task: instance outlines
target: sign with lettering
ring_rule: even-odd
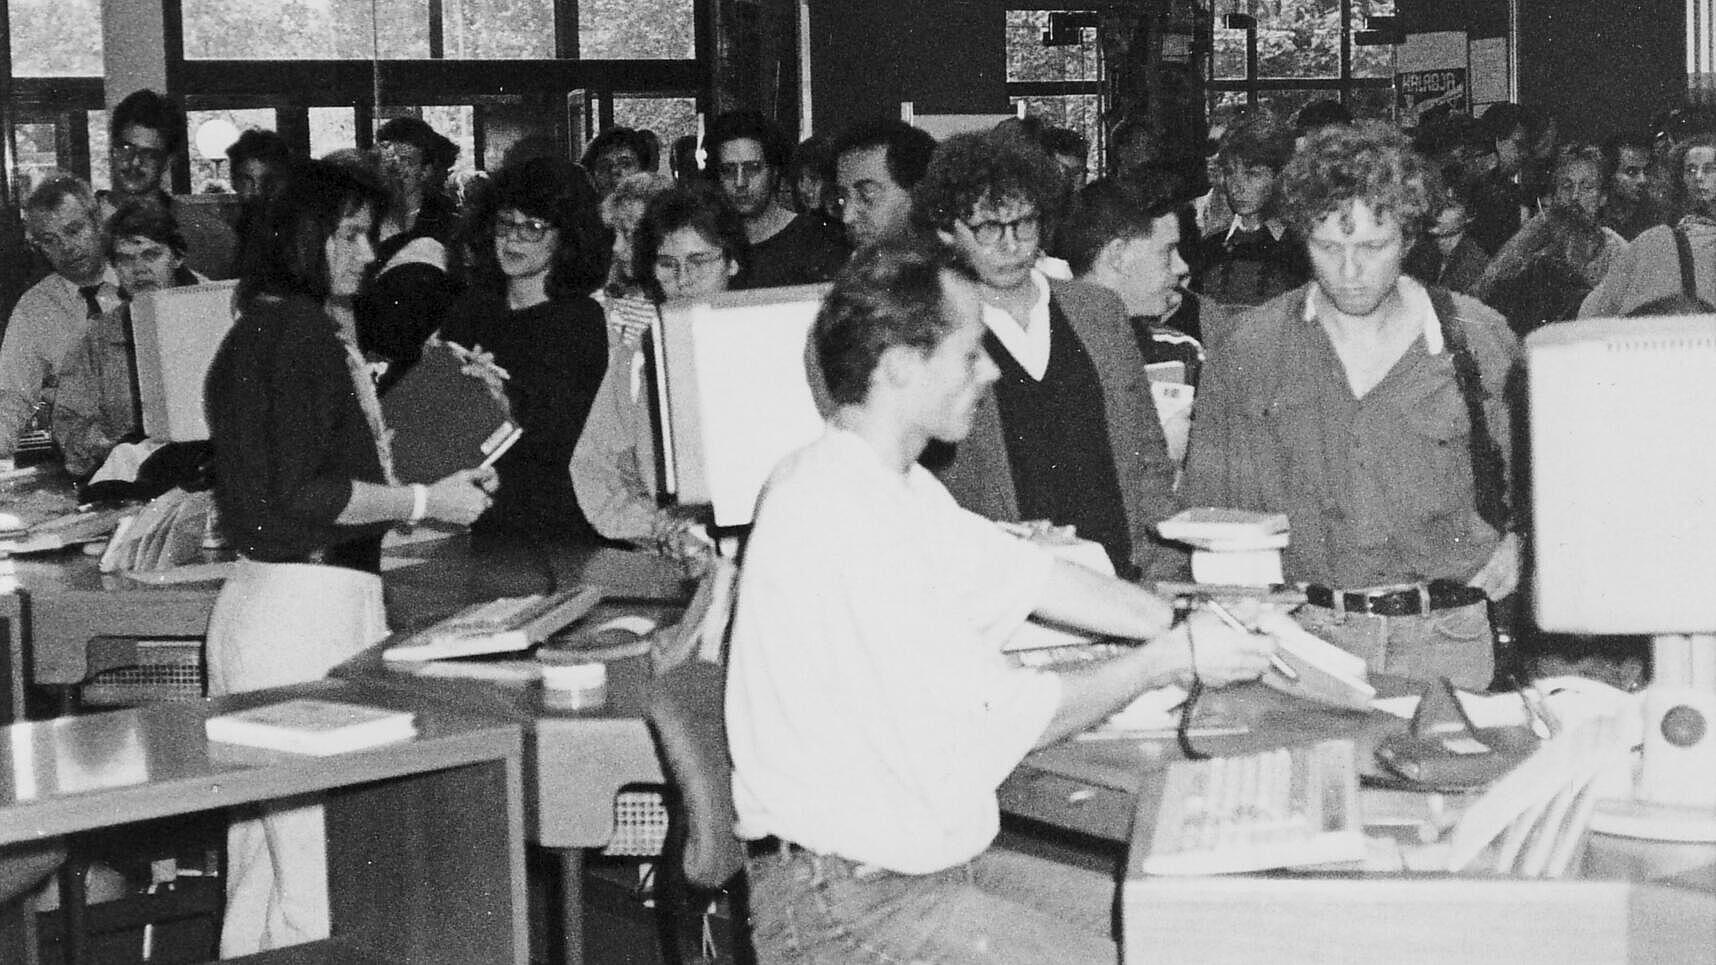
[[[1396,74],[1398,121],[1402,127],[1413,128],[1437,117],[1453,112],[1470,113],[1470,90],[1467,67],[1400,72]]]

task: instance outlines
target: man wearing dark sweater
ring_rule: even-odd
[[[736,281],[737,287],[760,288],[824,282],[830,280],[849,255],[839,228],[809,215],[798,215],[780,203],[776,192],[790,156],[792,146],[778,127],[756,111],[736,111],[719,115],[712,124],[706,142],[709,175],[742,217],[750,247],[749,262],[741,278]]]
[[[1102,545],[1118,575],[1176,576],[1183,558],[1153,539],[1152,525],[1174,512],[1174,468],[1152,400],[1142,357],[1118,295],[1083,282],[1052,282],[1037,268],[1041,241],[1050,235],[1065,190],[1059,166],[1039,147],[1003,133],[957,135],[942,144],[914,195],[913,221],[958,251],[979,276],[988,351],[1001,372],[993,393],[979,405],[972,432],[953,453],[933,452],[925,458],[962,506],[995,519],[1044,520],[1076,527],[1077,535]]]

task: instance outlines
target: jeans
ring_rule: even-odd
[[[926,875],[898,874],[838,857],[801,851],[752,857],[748,862],[753,946],[760,965],[779,963],[900,963],[989,965],[1116,962],[1119,955],[1112,928],[1116,883],[1111,876],[993,847],[970,862]]]
[[[1432,611],[1426,614],[1394,617],[1349,612],[1343,614],[1328,608],[1306,605],[1295,613],[1295,618],[1306,631],[1364,659],[1370,672],[1382,672],[1430,682],[1446,676],[1462,688],[1475,691],[1487,690],[1494,674],[1494,640],[1486,603],[1482,601],[1465,606]]]

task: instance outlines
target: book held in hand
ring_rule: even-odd
[[[402,483],[432,483],[456,471],[492,464],[521,434],[511,417],[509,403],[495,394],[481,377],[466,374],[461,351],[450,343],[430,342],[425,347],[421,358],[380,400],[386,425],[391,432],[395,472]]]
[[[211,717],[205,723],[205,733],[209,741],[243,745],[316,756],[327,756],[410,739],[417,734],[414,713],[314,698],[299,698]]]

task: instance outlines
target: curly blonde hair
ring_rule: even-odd
[[[1330,126],[1310,134],[1283,170],[1280,184],[1281,212],[1302,237],[1309,237],[1315,227],[1331,215],[1340,214],[1343,227],[1350,228],[1354,202],[1363,201],[1378,217],[1393,216],[1401,226],[1405,245],[1410,246],[1434,211],[1439,179],[1424,158],[1414,150],[1402,132],[1385,123],[1365,120],[1351,126]]]

